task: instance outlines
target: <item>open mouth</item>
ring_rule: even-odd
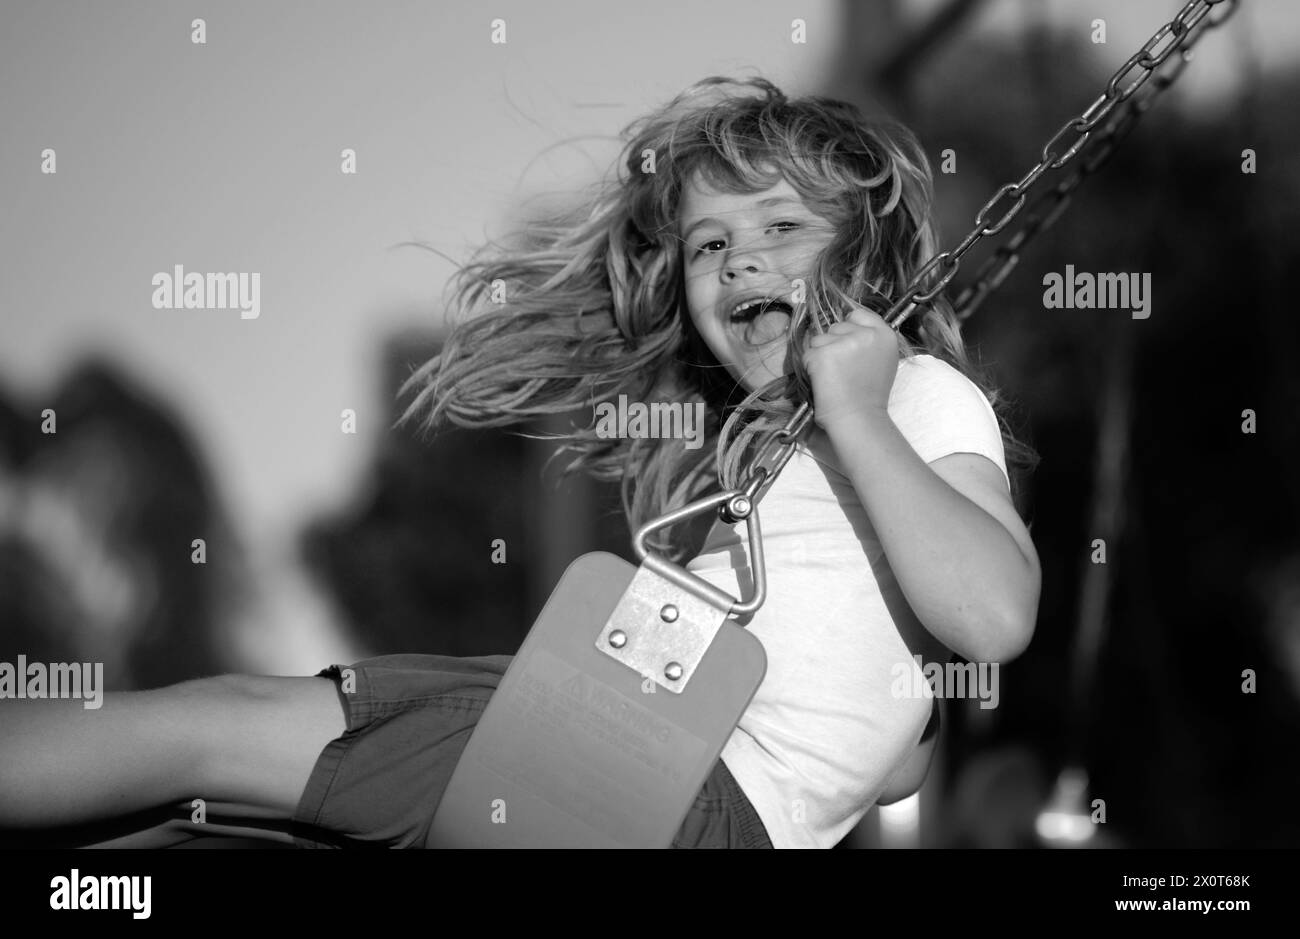
[[[778,298],[760,298],[741,304],[731,315],[729,320],[733,323],[748,323],[753,321],[763,314],[771,312],[778,312],[793,316],[793,307],[787,302]]]
[[[777,298],[759,298],[739,305],[730,316],[730,328],[747,346],[764,347],[786,339],[794,310],[790,302]]]

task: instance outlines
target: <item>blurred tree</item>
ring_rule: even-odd
[[[304,559],[324,589],[337,599],[361,640],[376,654],[415,651],[459,656],[515,652],[563,568],[581,552],[604,549],[627,557],[629,540],[615,488],[576,480],[557,487],[555,473],[540,473],[550,445],[519,436],[517,432],[540,433],[541,424],[511,430],[446,429],[426,443],[409,429],[391,430],[383,439],[367,486],[347,509],[309,523],[301,538]],[[384,386],[392,403],[391,425],[408,402],[396,400],[396,392],[412,367],[438,353],[439,341],[427,336],[395,337],[386,350]],[[504,541],[506,564],[492,563],[496,540]]]
[[[13,662],[19,653],[35,660],[103,662],[107,687],[117,690],[155,687],[223,670],[226,663],[218,639],[222,624],[242,595],[242,555],[195,441],[168,405],[106,361],[92,358],[75,367],[52,395],[0,407],[0,559],[0,660]],[[194,538],[206,539],[207,564],[192,564],[190,544]],[[42,411],[50,407],[57,417],[57,433],[41,433]]]

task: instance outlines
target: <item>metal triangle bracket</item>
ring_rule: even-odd
[[[597,649],[637,672],[645,680],[677,695],[684,691],[726,618],[755,612],[765,599],[765,574],[756,504],[743,493],[726,492],[702,499],[648,523],[637,531],[632,544],[642,563],[596,640]],[[652,531],[720,506],[728,518],[747,520],[755,592],[746,602],[736,598],[685,569],[646,550],[645,539]],[[643,685],[643,691],[654,691],[649,685]]]

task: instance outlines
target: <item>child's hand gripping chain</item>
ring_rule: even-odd
[[[856,305],[843,321],[834,323],[823,333],[809,337],[804,355],[804,363],[812,383],[814,396],[814,421],[824,429],[866,413],[885,414],[899,363],[899,348],[897,335],[881,316]]]

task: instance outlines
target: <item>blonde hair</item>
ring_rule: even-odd
[[[621,483],[624,509],[633,528],[718,486],[736,487],[745,456],[782,426],[799,402],[811,400],[811,384],[798,353],[789,356],[794,372],[746,396],[706,346],[687,313],[678,218],[683,189],[696,173],[717,190],[746,193],[765,191],[782,178],[795,188],[810,210],[832,222],[837,234],[813,262],[805,300],[791,321],[788,341],[797,353],[815,316],[824,324],[842,319],[850,302],[884,314],[938,248],[931,214],[932,178],[926,157],[911,131],[891,122],[870,122],[850,103],[818,96],[789,99],[767,80],[709,77],[624,129],[625,145],[614,177],[604,179],[577,202],[531,221],[505,245],[488,244],[456,274],[452,301],[453,327],[439,354],[413,372],[398,394],[419,389],[398,424],[416,420],[429,431],[446,422],[465,427],[504,426],[618,399],[663,403],[705,403],[705,447],[687,449],[684,440],[601,438],[593,425],[558,435],[560,453],[573,455],[563,470]],[[1003,397],[969,360],[952,308],[940,298],[910,318],[899,330],[901,354],[930,353],[954,366],[984,390],[998,415],[1009,466],[1032,468],[1038,457],[1009,430]],[[685,549],[667,528],[649,543],[680,562]],[[505,302],[491,303],[492,283],[505,284]],[[648,152],[654,158],[654,172],[641,172]]]

